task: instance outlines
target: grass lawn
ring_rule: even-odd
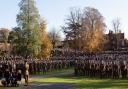
[[[35,74],[32,74],[32,76],[37,76],[35,75],[42,76],[54,74],[65,73],[66,71],[66,73],[70,71],[74,72],[73,71],[74,68],[67,68],[69,69],[57,70],[49,71],[45,73],[41,72],[38,74],[39,73]]]
[[[70,83],[74,83],[77,85],[73,88],[71,89],[128,89],[128,79],[120,79],[116,80],[112,79],[105,79],[91,78],[83,77],[85,76],[76,77],[71,74],[69,75],[61,76],[53,77],[49,77],[34,79],[31,81],[36,82],[43,82],[41,83],[46,82],[59,82]]]
[[[26,87],[0,87],[0,89],[29,89]],[[41,89],[39,88],[28,88],[31,89]]]

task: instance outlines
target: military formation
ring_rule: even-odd
[[[116,79],[123,78],[127,78],[128,74],[128,52],[126,51],[119,51],[121,52],[115,51],[116,52],[107,51],[109,52],[95,53],[90,53],[90,54],[78,57],[75,58],[75,66],[74,71],[75,69],[75,75],[78,76],[80,75],[85,76],[91,77],[104,78],[111,78]]]
[[[21,56],[16,56],[10,55],[12,56],[1,56],[0,59],[0,74],[1,84],[4,86],[19,86],[18,81],[21,81],[22,77],[22,74],[25,81],[25,85],[26,87],[29,83],[29,75],[34,74],[47,74],[45,73],[50,72],[56,70],[60,70],[67,69],[73,67],[74,67],[74,60],[72,58],[62,57],[51,56],[50,58],[45,59],[41,58],[41,59],[34,58],[30,56],[29,56],[25,58]]]
[[[44,74],[51,71],[58,70],[67,69],[73,67],[73,60],[41,60],[39,61],[34,61],[28,62],[30,67],[29,66],[29,70],[30,74],[35,74],[44,73]]]
[[[6,67],[7,68],[9,68],[9,71],[13,71],[15,70],[16,72],[20,70],[22,73],[24,70],[24,61],[28,61],[27,62],[29,66],[29,70],[30,75],[33,74],[37,74],[44,73],[42,74],[56,70],[68,69],[69,68],[74,67],[74,74],[77,76],[86,76],[90,77],[107,78],[111,78],[115,79],[122,78],[127,78],[128,72],[128,51],[109,51],[93,53],[89,53],[81,51],[68,50],[64,50],[60,49],[59,50],[55,50],[51,53],[51,57],[47,59],[39,59],[30,57],[26,58],[24,58],[21,56],[14,56],[4,57],[0,57],[0,75],[1,79],[4,75]]]
[[[4,57],[0,59],[0,77],[2,77],[5,70],[5,67],[8,66],[10,71],[12,70],[16,70],[16,71],[20,70],[23,71],[23,67],[24,61],[27,61],[29,65],[29,73],[32,74],[46,73],[54,70],[59,70],[66,69],[72,67],[73,67],[74,60],[73,62],[73,60],[67,60],[65,59],[61,60],[58,58],[59,59],[54,58],[44,59],[40,60],[42,59],[29,59],[31,58],[25,59],[21,57],[17,56],[18,57],[7,57],[9,58]]]

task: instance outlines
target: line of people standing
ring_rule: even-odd
[[[128,76],[128,54],[123,52],[115,53],[117,52],[110,52],[108,53],[97,54],[82,56],[84,57],[77,57],[75,61],[75,66],[74,71],[75,69],[75,75],[79,76],[80,75],[92,77],[105,78],[111,78],[115,79],[122,78],[127,78]]]

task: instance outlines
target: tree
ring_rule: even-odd
[[[5,28],[1,28],[0,31],[0,42],[3,43],[2,49],[6,51],[10,49],[8,49],[9,47],[8,42],[8,38],[10,30],[9,30]],[[2,45],[2,44],[1,43],[1,45]]]
[[[113,20],[112,23],[112,29],[114,30],[115,34],[116,45],[116,49],[118,49],[119,43],[119,34],[121,31],[121,23],[119,18],[117,18]]]
[[[84,38],[86,43],[85,48],[86,46],[87,50],[92,51],[102,50],[102,47],[104,43],[104,33],[106,25],[104,22],[103,16],[101,14],[97,9],[88,7],[84,9],[83,16],[82,25],[83,23],[82,27],[83,25],[82,29],[83,29],[85,34],[84,37],[81,38]]]
[[[69,47],[74,49],[78,49],[79,48],[78,41],[81,41],[79,40],[81,28],[82,23],[81,22],[82,18],[82,14],[80,9],[74,8],[72,8],[69,15],[67,16],[66,21],[64,26],[62,26],[62,28],[66,36],[65,42],[66,40],[67,42],[65,43],[68,43]]]
[[[17,54],[20,55],[21,54],[22,56],[21,52],[22,54],[22,48],[23,50],[22,46],[23,48],[22,43],[22,38],[21,40],[22,36],[22,30],[20,28],[16,27],[14,28],[13,28],[11,32],[9,34],[8,40],[10,44],[10,53],[17,55]]]
[[[40,22],[40,33],[41,47],[41,52],[39,53],[39,57],[41,57],[45,58],[49,57],[50,53],[51,53],[52,45],[52,44],[50,40],[46,31],[46,23],[44,19],[41,19]]]
[[[62,29],[63,29],[65,34],[66,34],[66,41],[69,41],[70,45],[71,48],[76,49],[89,51],[93,51],[102,50],[101,48],[102,48],[104,41],[104,32],[106,25],[105,25],[103,17],[98,10],[94,8],[86,7],[83,11],[82,13],[80,9],[76,9],[71,11],[69,16],[67,17],[66,22]]]
[[[115,18],[117,19],[112,20],[112,29],[114,30],[115,34],[119,33],[121,29],[120,26],[121,28],[121,23],[119,18]]]
[[[7,48],[8,50],[8,38],[10,30],[9,32],[9,30],[5,28],[1,28],[0,32],[1,38],[1,42],[3,42],[6,50]]]
[[[19,28],[21,29],[22,33],[22,37],[20,38],[19,39],[23,42],[19,43],[19,44],[21,48],[19,49],[21,50],[22,47],[22,51],[19,52],[23,52],[20,54],[23,54],[23,56],[29,56],[27,55],[37,56],[39,54],[41,45],[40,43],[39,36],[39,13],[35,5],[35,1],[33,0],[21,0],[20,4],[19,2],[20,11],[18,15],[17,16],[17,23]]]
[[[54,49],[61,41],[61,37],[59,31],[57,31],[54,27],[48,34],[48,36],[52,43]]]

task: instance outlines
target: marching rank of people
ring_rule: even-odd
[[[75,62],[75,66],[74,71],[75,69],[75,75],[78,76],[80,75],[85,76],[91,77],[104,78],[111,78],[116,79],[123,78],[127,78],[128,74],[128,52],[123,52],[119,51],[121,52],[109,52],[97,53],[99,54],[95,53],[91,54],[81,57],[76,57]]]
[[[22,77],[22,75],[25,81],[25,85],[26,87],[29,83],[29,74],[41,74],[39,73],[46,74],[48,72],[55,70],[59,70],[66,69],[72,67],[73,67],[74,63],[73,65],[74,61],[72,60],[67,60],[63,58],[63,60],[62,60],[55,58],[43,59],[29,58],[25,59],[20,56],[15,56],[11,57],[4,57],[0,58],[0,72],[1,84],[4,86],[19,86],[20,80],[21,82]]]

